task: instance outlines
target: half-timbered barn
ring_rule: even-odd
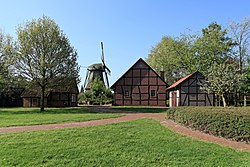
[[[67,88],[58,88],[47,90],[45,93],[45,100],[44,98],[45,103],[45,107],[72,107],[77,106],[77,97],[79,92],[76,84],[74,86]],[[23,100],[23,107],[39,107],[40,105],[41,95],[41,91],[40,93],[39,89],[33,88],[29,88],[24,91],[21,96]]]
[[[214,94],[210,94],[206,93],[201,89],[201,85],[205,78],[200,72],[196,72],[194,73],[189,75],[183,78],[182,78],[175,83],[166,89],[169,93],[169,105],[170,107],[183,106],[214,106],[214,101],[215,97]]]
[[[113,105],[132,106],[166,106],[166,89],[168,85],[164,80],[164,79],[157,74],[144,60],[140,58],[131,68],[114,83],[111,87],[111,88],[114,92],[114,94]]]

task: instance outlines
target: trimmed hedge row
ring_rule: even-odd
[[[244,141],[250,143],[250,108],[230,108],[208,107],[178,107],[167,110],[168,118],[173,120],[186,126],[214,135],[218,136],[232,139],[238,141]]]

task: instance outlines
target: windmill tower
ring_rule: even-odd
[[[109,68],[106,66],[104,58],[104,53],[103,44],[101,41],[101,48],[102,52],[101,57],[101,61],[102,63],[93,64],[89,66],[88,66],[85,80],[84,85],[84,91],[89,91],[91,89],[93,82],[96,79],[94,78],[99,78],[106,86],[107,87],[109,88],[108,74],[109,76],[111,72]]]

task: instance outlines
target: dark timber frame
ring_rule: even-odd
[[[167,90],[169,92],[170,100],[170,105],[171,107],[180,106],[214,106],[215,95],[206,93],[202,90],[201,89],[201,84],[204,82],[205,78],[200,72],[196,72],[194,73],[189,75],[181,79],[169,87]],[[173,99],[173,93],[177,93],[176,99],[175,99]],[[175,102],[174,104],[175,100],[177,101],[176,104]]]
[[[60,85],[52,89],[48,89],[45,93],[44,98],[45,96],[45,107],[73,107],[77,106],[77,97],[79,93],[78,87],[76,82],[71,83],[73,84],[61,86]],[[21,95],[21,96],[23,103],[23,107],[39,107],[40,105],[41,94],[40,90],[36,87],[35,86],[31,86],[23,91]]]
[[[147,106],[165,106],[166,104],[166,89],[168,86],[168,84],[152,69],[144,60],[140,58],[131,68],[114,83],[111,87],[114,91],[114,100],[113,105],[126,105]],[[125,96],[125,91],[129,91],[129,96]],[[155,91],[155,95],[151,97],[151,91]]]

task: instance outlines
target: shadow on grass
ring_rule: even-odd
[[[83,107],[77,107],[57,108],[45,108],[45,111],[43,112],[40,111],[40,108],[24,108],[20,107],[12,108],[0,108],[0,115],[15,114],[15,115],[20,114],[83,114],[112,113],[162,113],[166,112],[170,108],[162,107],[157,107],[137,106],[114,106],[110,107],[104,106],[94,106],[90,107],[86,106],[81,106]]]
[[[134,113],[161,113],[168,112],[166,111],[170,108],[164,107],[155,107],[139,106],[113,106],[108,109],[118,112]]]
[[[59,108],[45,108],[45,111],[43,112],[40,111],[40,108],[25,108],[19,107],[21,108],[0,108],[0,115],[3,114],[37,114],[37,113],[44,114],[92,114],[101,113],[103,112],[93,110],[88,108],[89,107],[77,107]]]

